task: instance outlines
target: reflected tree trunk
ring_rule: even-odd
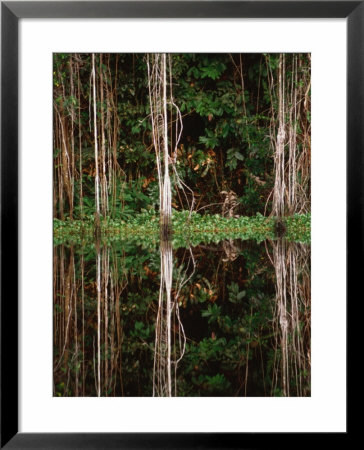
[[[276,360],[273,379],[273,388],[277,386],[280,378],[283,396],[307,396],[310,392],[310,382],[309,378],[310,370],[310,314],[311,304],[310,281],[310,248],[301,244],[288,242],[283,239],[272,242],[273,252],[272,262],[275,269],[276,294],[275,303],[275,319],[274,326],[279,337],[276,342]]]
[[[101,396],[101,257],[100,246],[99,242],[96,242],[96,277],[97,299],[97,383],[96,388],[98,398]]]
[[[160,239],[160,275],[161,275],[155,331],[155,342],[153,376],[153,396],[177,396],[177,368],[184,355],[186,346],[186,338],[179,311],[179,295],[183,286],[192,278],[195,270],[195,261],[191,248],[189,249],[190,257],[189,261],[185,270],[181,267],[177,270],[175,288],[172,290],[173,278],[173,256],[172,241]],[[187,275],[190,265],[192,265],[192,272]]]
[[[171,293],[172,283],[173,265],[172,246],[171,241],[167,241],[161,240],[160,251],[160,262],[161,277],[159,295],[157,319],[156,320],[155,345],[154,365],[153,374],[153,396],[172,396],[171,358],[171,316],[172,308]]]
[[[112,392],[119,391],[123,392],[121,352],[123,339],[120,296],[126,284],[119,277],[120,265],[118,258],[104,243],[96,242],[92,260],[86,263],[84,253],[76,254],[73,246],[68,248],[62,245],[54,249],[54,346],[55,350],[54,365],[54,376],[57,392],[65,396],[77,396],[84,395],[108,396]],[[94,384],[94,392],[89,390]],[[90,272],[90,266],[92,275],[89,280]],[[94,378],[90,379],[92,373]]]

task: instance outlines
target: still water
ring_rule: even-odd
[[[62,244],[54,247],[54,324],[53,328],[54,358],[54,396],[310,396],[310,246],[279,240],[262,242],[231,240],[178,248],[168,241],[140,245],[130,242],[96,243],[87,246]]]

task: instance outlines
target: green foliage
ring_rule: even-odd
[[[217,243],[225,239],[240,239],[244,240],[253,239],[259,242],[268,239],[275,239],[274,218],[267,218],[258,214],[254,217],[246,217],[230,218],[219,215],[202,215],[194,212],[190,215],[188,211],[174,211],[172,219],[173,232],[172,237],[174,248],[185,247],[203,242],[207,243],[212,242]],[[159,216],[151,209],[136,215],[119,214],[123,219],[115,219],[107,218],[101,222],[101,237],[104,242],[127,241],[138,241],[145,244],[155,246],[159,239]],[[54,218],[54,243],[59,244],[64,242],[73,243],[91,243],[94,239],[94,217],[90,215],[81,220],[71,220],[61,221]],[[286,220],[287,231],[285,237],[289,241],[295,241],[305,243],[310,243],[310,214],[306,215],[294,215]]]
[[[195,193],[195,212],[186,211],[187,201],[172,174],[173,191],[172,241],[175,255],[174,287],[179,274],[191,269],[185,261],[186,248],[197,247],[196,271],[180,291],[178,301],[182,322],[186,329],[186,352],[177,369],[178,396],[243,396],[246,371],[249,367],[248,394],[282,396],[284,391],[272,384],[272,375],[281,361],[282,354],[271,351],[278,337],[272,329],[275,293],[273,268],[265,250],[277,236],[274,217],[265,216],[271,209],[274,159],[271,134],[277,120],[271,110],[277,110],[278,99],[270,87],[270,73],[275,81],[280,55],[236,54],[174,54],[172,58],[173,99],[183,114],[183,131],[177,152],[177,169],[180,177]],[[103,60],[96,54],[96,64],[112,94],[111,98],[97,98],[98,143],[101,150],[104,138],[108,212],[101,218],[99,239],[95,240],[95,164],[92,105],[92,92],[90,88],[91,54],[74,55],[54,54],[53,81],[55,106],[63,117],[68,152],[66,156],[59,131],[54,143],[54,239],[56,259],[62,260],[61,274],[72,273],[72,286],[78,320],[85,315],[85,351],[71,344],[67,350],[67,357],[55,346],[55,361],[62,360],[55,377],[55,396],[74,395],[74,381],[81,376],[80,360],[85,365],[87,395],[94,395],[95,321],[97,305],[96,284],[96,253],[110,256],[111,281],[102,288],[118,296],[117,313],[120,323],[114,325],[114,349],[120,357],[120,364],[103,394],[113,395],[112,386],[117,386],[116,395],[151,396],[155,334],[155,325],[160,279],[159,189],[151,130],[146,63],[144,54],[107,54]],[[295,214],[284,219],[286,241],[310,244],[311,214]],[[66,290],[55,296],[54,316],[58,326],[66,323]],[[236,193],[235,217],[223,217],[223,191]],[[101,346],[101,362],[112,362],[112,349]],[[302,54],[298,77],[309,71],[308,57]],[[302,134],[305,120],[310,125],[311,117],[308,110],[297,124],[298,134]],[[226,249],[232,242],[236,247],[235,259],[229,259]],[[287,80],[294,82],[290,59],[287,55]],[[101,136],[101,108],[105,109],[105,137]],[[73,211],[67,189],[67,182],[72,183]],[[170,148],[174,149],[175,137],[171,132]],[[84,275],[84,289],[81,295],[81,270]],[[67,158],[74,166],[64,171]],[[72,254],[75,258],[74,269],[69,264]],[[54,113],[55,129],[61,128]],[[172,118],[175,113],[169,104],[168,111]],[[74,90],[79,81],[80,89],[77,96]],[[71,65],[77,60],[77,70]],[[267,363],[262,370],[262,359]]]
[[[236,282],[232,282],[228,287],[229,295],[229,301],[234,304],[240,302],[246,295],[246,290],[240,290],[239,286]]]
[[[271,108],[277,108],[277,100],[269,88],[267,67],[273,74],[278,69],[279,55],[244,54],[173,54],[172,60],[173,96],[183,115],[183,131],[178,151],[177,167],[184,182],[199,196],[199,205],[216,204],[210,211],[220,213],[220,192],[227,189],[235,191],[240,201],[239,213],[254,216],[257,212],[264,213],[267,201],[269,206],[274,181],[272,175],[274,161],[271,144],[272,115]],[[156,208],[157,199],[156,168],[149,116],[149,104],[145,54],[106,54],[102,66],[96,54],[96,66],[101,70],[108,86],[113,88],[113,100],[104,98],[103,106],[108,115],[117,114],[117,124],[109,123],[105,139],[106,147],[114,156],[108,155],[106,172],[112,159],[116,172],[108,175],[108,200],[110,217],[125,219],[127,215],[149,208]],[[82,171],[74,176],[74,218],[81,218],[81,201],[86,216],[93,214],[95,180],[92,123],[90,115],[90,92],[91,54],[73,55],[60,53],[54,55],[54,102],[67,118],[80,112],[80,128],[77,116],[72,124],[75,146],[74,160],[77,172],[81,161]],[[62,201],[58,199],[54,214],[58,218],[68,217],[70,205],[65,194]],[[78,61],[81,91],[79,99],[74,90],[78,83],[78,76],[73,68],[73,89],[71,85],[71,62]],[[301,55],[300,78],[309,71],[309,61],[305,55]],[[177,209],[184,209],[182,197],[176,190],[172,197]],[[54,148],[55,165],[61,168],[60,142]],[[287,79],[292,79],[291,68],[287,55]],[[83,186],[83,195],[80,199],[79,176]],[[81,149],[77,139],[81,132]],[[98,116],[101,105],[98,98]],[[56,170],[55,183],[59,175]]]
[[[202,313],[202,317],[207,317],[208,319],[208,323],[212,323],[217,321],[220,315],[221,311],[221,307],[215,304],[211,305],[209,305],[207,310],[203,310]]]
[[[240,161],[244,161],[244,157],[236,148],[232,148],[228,150],[227,151],[227,156],[226,167],[227,167],[231,170],[237,169],[236,168],[239,160]]]

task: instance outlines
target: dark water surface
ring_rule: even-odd
[[[310,396],[310,245],[288,243],[283,240],[258,242],[252,241],[226,240],[216,244],[200,245],[188,248],[175,248],[168,242],[150,246],[116,242],[85,247],[78,245],[57,245],[54,249],[54,396]]]

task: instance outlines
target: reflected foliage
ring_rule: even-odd
[[[173,266],[172,299],[177,299],[186,340],[185,352],[175,374],[172,366],[174,396],[259,396],[310,395],[310,289],[309,246],[281,241],[236,241],[202,244],[192,248],[194,268],[189,250],[181,247],[173,251]],[[153,370],[155,354],[155,330],[158,318],[158,301],[160,290],[160,251],[156,245],[153,250],[124,241],[102,246],[97,250],[96,246],[56,246],[54,254],[55,287],[54,308],[55,354],[55,372],[54,394],[58,396],[97,396],[97,267],[95,263],[99,251],[101,264],[100,339],[100,383],[102,396],[153,396]],[[172,326],[172,343],[178,347],[183,337],[177,319],[173,315]],[[177,291],[182,274],[186,274],[187,282]],[[231,244],[237,257],[231,258]]]

